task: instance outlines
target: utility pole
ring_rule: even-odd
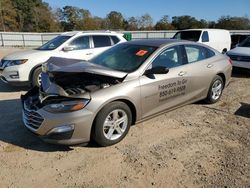
[[[3,15],[2,4],[2,0],[0,0],[0,13],[2,25],[3,30],[5,33],[5,27]]]

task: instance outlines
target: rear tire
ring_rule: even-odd
[[[39,87],[41,83],[41,77],[42,69],[43,68],[40,67],[36,68],[33,72],[32,77],[32,81],[31,79],[32,83],[33,88],[35,86]]]
[[[129,130],[132,123],[132,114],[130,109],[126,104],[122,102],[117,101],[108,104],[98,113],[94,122],[94,126],[93,137],[96,142],[101,146],[108,146],[113,145],[121,141],[127,134]]]
[[[224,84],[223,80],[220,76],[216,75],[211,83],[208,93],[207,98],[205,100],[206,103],[211,104],[216,103],[220,98],[222,94],[224,88]]]

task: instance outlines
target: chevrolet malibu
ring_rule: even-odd
[[[170,40],[144,40],[132,41],[120,44],[108,50],[97,56],[88,62],[72,59],[68,59],[52,57],[43,65],[42,82],[40,88],[35,87],[22,96],[23,110],[23,121],[26,127],[47,142],[59,144],[71,145],[90,142],[92,139],[102,146],[107,146],[115,144],[122,140],[127,134],[131,125],[135,124],[160,113],[169,110],[204,99],[208,103],[216,103],[220,98],[224,88],[229,82],[231,75],[232,67],[230,59],[226,56],[205,45],[192,42],[169,39]]]

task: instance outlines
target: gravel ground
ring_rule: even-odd
[[[132,127],[127,137],[120,143],[111,147],[101,148],[92,143],[84,147],[80,146],[70,147],[51,145],[44,143],[24,128],[21,118],[20,94],[26,92],[27,88],[19,88],[11,87],[0,82],[0,183],[0,187],[129,187],[250,187],[250,71],[235,70],[229,86],[224,91],[223,96],[217,104],[207,105],[201,102],[189,105],[161,115]]]

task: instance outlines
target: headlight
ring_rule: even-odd
[[[21,60],[7,60],[5,63],[4,67],[14,66],[15,65],[20,65],[25,63],[29,60],[28,59],[25,59]]]
[[[70,112],[77,111],[82,109],[88,104],[89,100],[84,99],[80,101],[69,101],[53,104],[46,105],[44,108],[46,111],[55,113]]]

